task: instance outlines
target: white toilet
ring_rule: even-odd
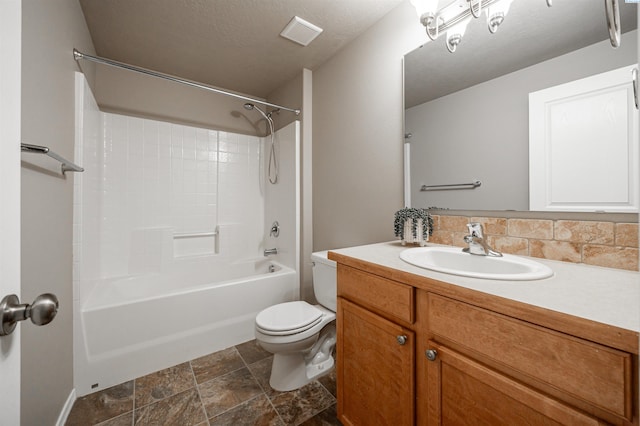
[[[336,264],[327,258],[327,251],[312,253],[313,269],[313,286],[316,299],[320,304],[314,305],[301,301],[283,303],[266,308],[255,317],[255,334],[257,342],[266,350],[274,354],[270,383],[272,388],[279,391],[288,391],[297,389],[332,370],[335,362],[332,353],[336,343],[335,314],[337,301]]]

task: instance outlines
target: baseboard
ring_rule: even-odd
[[[76,392],[74,387],[71,392],[64,405],[60,413],[55,426],[64,426],[70,413],[74,403],[76,399]]]

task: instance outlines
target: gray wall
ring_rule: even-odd
[[[411,133],[411,197],[413,207],[435,207],[455,209],[492,210],[528,210],[529,201],[528,182],[528,140],[529,136],[528,93],[632,64],[637,62],[637,31],[624,34],[620,48],[612,49],[608,40],[509,74],[406,110],[406,132]],[[419,192],[421,185],[427,185],[469,182],[475,179],[482,180],[482,186],[473,190]]]
[[[394,239],[393,226],[394,212],[403,207],[403,124],[402,57],[427,39],[412,7],[406,0],[380,20],[364,34],[344,48],[313,73],[313,194],[314,250],[320,250],[357,245]]]
[[[94,95],[99,106],[102,111],[149,118],[206,128],[254,135],[265,135],[265,125],[258,112],[244,110],[243,105],[246,101],[168,81],[162,79],[99,64],[96,68],[96,81]],[[257,98],[250,95],[244,95],[253,98]]]
[[[276,129],[280,129],[296,120],[304,121],[305,112],[302,108],[304,94],[303,91],[303,70],[294,78],[268,95],[267,100],[268,102],[293,108],[301,109],[301,114],[297,116],[294,113],[286,111],[277,112],[272,115]],[[269,111],[274,110],[270,106]]]
[[[46,292],[56,293],[60,302],[59,314],[52,323],[44,327],[37,327],[27,321],[19,326],[22,338],[21,352],[22,362],[21,414],[23,425],[49,425],[54,424],[73,388],[72,271],[72,248],[73,174],[69,173],[65,179],[61,176],[59,163],[47,157],[41,158],[23,154],[21,181],[21,247],[22,302],[31,303],[37,295]],[[74,72],[78,69],[71,52],[74,47],[93,53],[93,47],[78,0],[24,0],[23,5],[22,28],[22,102],[21,123],[23,142],[45,145],[66,158],[74,158],[75,113],[74,102]]]

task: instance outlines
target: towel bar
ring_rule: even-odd
[[[420,191],[425,191],[448,190],[471,189],[478,188],[482,184],[480,180],[476,180],[476,181],[468,183],[453,184],[433,185],[422,185]]]
[[[40,154],[45,154],[50,157],[62,163],[61,168],[63,176],[67,171],[74,172],[83,172],[85,169],[67,160],[49,149],[48,147],[23,143],[21,143],[21,151],[24,152]]]

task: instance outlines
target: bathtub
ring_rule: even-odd
[[[229,265],[209,260],[179,262],[169,271],[132,277],[115,278],[92,283],[92,291],[80,307],[79,325],[81,329],[81,341],[76,352],[76,393],[82,395],[105,388],[250,340],[254,339],[254,318],[259,311],[274,304],[299,299],[299,287],[296,271],[265,258],[257,260],[238,262]]]

